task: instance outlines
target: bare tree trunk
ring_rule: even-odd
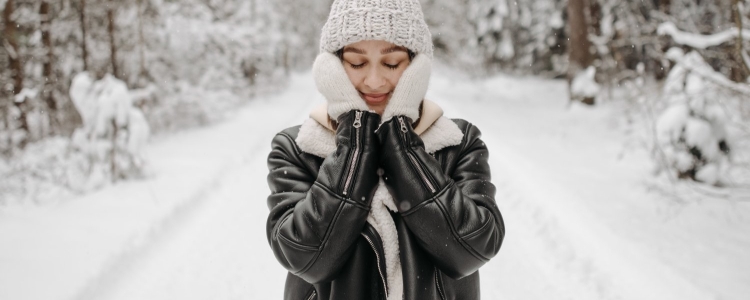
[[[746,63],[745,59],[743,56],[743,39],[742,32],[743,28],[742,19],[739,8],[739,0],[732,0],[732,16],[739,32],[736,40],[735,47],[733,55],[735,58],[736,64],[732,68],[732,80],[736,82],[745,82],[748,76],[750,76],[750,67]]]
[[[140,77],[146,74],[145,57],[145,41],[143,31],[143,19],[142,4],[143,0],[137,0],[138,20],[138,28],[139,50],[139,66],[140,64],[139,77]]]
[[[250,0],[250,17],[252,22],[255,23],[256,21],[256,0]]]
[[[112,137],[112,141],[110,155],[111,178],[113,183],[116,183],[119,178],[118,173],[119,171],[117,167],[117,154],[118,150],[117,139],[119,132],[118,124],[114,118],[111,122],[111,125],[113,129]]]
[[[81,45],[82,49],[83,71],[89,71],[88,61],[87,38],[86,14],[85,10],[86,4],[86,0],[80,0],[80,21],[82,36],[82,43]]]
[[[25,106],[23,102],[14,101],[14,96],[20,93],[23,89],[24,81],[24,70],[18,43],[18,37],[19,33],[17,29],[17,24],[13,19],[13,14],[15,9],[14,4],[14,0],[7,0],[3,11],[5,47],[9,55],[9,63],[13,84],[9,99],[19,109],[20,113],[19,117],[21,124],[21,129],[28,135],[29,131],[29,127],[26,115]],[[25,138],[22,144],[22,147],[25,143]]]
[[[13,85],[12,94],[15,95],[19,93],[23,88],[23,68],[19,51],[18,38],[17,24],[12,18],[15,9],[14,4],[14,0],[7,0],[3,13],[4,23],[4,35],[7,45],[5,45],[9,55],[9,63]]]
[[[108,26],[109,42],[110,42],[111,54],[110,58],[113,76],[120,79],[120,74],[118,69],[117,60],[117,51],[115,39],[115,34],[114,13],[114,9],[112,6],[115,4],[110,4],[110,8],[107,9]]]
[[[671,0],[659,0],[658,3],[658,7],[660,12],[667,14],[669,14],[670,7],[671,3]]]
[[[593,57],[590,51],[592,44],[588,37],[589,24],[587,17],[586,10],[590,8],[587,0],[569,0],[567,8],[568,14],[568,24],[570,35],[568,50],[569,50],[569,65],[567,75],[569,86],[576,75],[591,65]],[[582,99],[585,104],[593,105],[595,101],[593,98]]]
[[[284,71],[286,76],[289,76],[290,72],[289,52],[289,46],[287,41],[285,41],[283,45],[283,63]]]
[[[48,112],[47,114],[51,130],[53,134],[59,129],[58,114],[59,109],[54,96],[54,88],[57,81],[54,72],[54,55],[52,41],[50,32],[52,16],[50,10],[49,0],[42,0],[40,7],[39,13],[41,21],[41,26],[42,42],[47,53],[46,57],[43,64],[43,75],[45,79],[42,92],[43,98],[48,108]]]

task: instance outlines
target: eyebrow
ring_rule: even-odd
[[[366,54],[366,52],[364,50],[352,47],[345,47],[343,51],[344,53],[349,52],[353,52],[359,54]]]
[[[408,52],[406,48],[401,46],[393,46],[386,49],[381,50],[381,54],[383,55],[399,51]],[[358,48],[352,47],[345,47],[343,51],[344,53],[349,52],[353,52],[359,54],[366,54],[366,51],[363,50]]]
[[[392,47],[385,49],[381,51],[381,54],[385,55],[386,54],[395,52],[399,51],[408,52],[406,48],[401,46],[392,46]]]

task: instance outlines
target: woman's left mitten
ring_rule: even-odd
[[[412,120],[416,121],[419,117],[419,107],[425,96],[429,83],[432,62],[431,58],[423,54],[418,54],[411,62],[400,78],[397,84],[381,119],[381,123],[384,123],[395,116],[405,116]]]

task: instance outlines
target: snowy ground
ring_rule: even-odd
[[[750,244],[750,202],[706,201],[678,202],[649,191],[649,159],[643,150],[624,147],[624,131],[615,104],[593,109],[567,104],[565,85],[560,81],[502,76],[475,82],[443,71],[433,78],[428,98],[441,103],[449,117],[466,118],[479,126],[490,149],[493,179],[499,190],[496,199],[506,219],[507,235],[499,256],[482,268],[483,299],[741,299],[750,293],[750,255],[745,254]],[[281,299],[285,271],[277,264],[267,244],[264,231],[267,212],[266,157],[273,134],[287,126],[301,123],[318,99],[309,73],[294,76],[286,93],[255,101],[222,124],[178,134],[152,143],[147,150],[155,174],[146,180],[122,184],[50,207],[5,209],[0,212],[0,299]]]

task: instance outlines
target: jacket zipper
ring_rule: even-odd
[[[437,268],[435,268],[435,273],[434,271],[435,277],[435,283],[439,294],[442,300],[445,300],[446,298],[442,288],[442,280],[441,280],[439,272]]]
[[[380,256],[374,244],[370,238],[366,235],[363,233],[360,234],[365,238],[372,248],[376,256],[376,263],[378,267],[378,271],[383,282],[383,286],[385,291],[386,297],[388,294],[388,288],[386,282],[385,276],[384,276],[380,265]]]
[[[418,163],[416,157],[412,154],[410,150],[407,150],[407,154],[409,157],[413,165],[417,170],[421,177],[423,181],[433,194],[436,190],[429,180],[424,171]],[[401,115],[398,119],[400,123],[402,133],[405,137],[408,130],[402,116]]]
[[[316,291],[311,292],[313,293],[305,300],[310,300],[314,299],[314,298],[316,295]]]
[[[350,163],[350,168],[349,173],[345,182],[343,193],[345,195],[347,195],[352,179],[358,158],[360,150],[360,129],[362,124],[361,120],[363,113],[362,111],[356,111],[356,116],[353,125],[355,129],[356,137],[356,141],[355,150]]]

